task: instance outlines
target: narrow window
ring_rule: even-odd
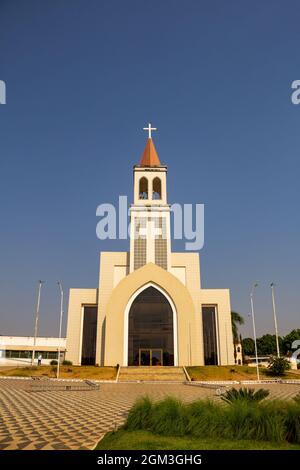
[[[217,341],[216,324],[216,310],[215,306],[202,306],[203,335],[204,349],[204,359],[205,365],[218,365]]]
[[[148,199],[148,182],[147,178],[143,177],[142,177],[139,182],[139,199]]]
[[[157,200],[161,199],[161,182],[160,178],[156,177],[153,180],[153,188],[152,199],[157,199]]]
[[[82,339],[82,352],[81,365],[95,365],[96,353],[96,340],[97,318],[97,306],[85,306],[84,309],[83,330]]]

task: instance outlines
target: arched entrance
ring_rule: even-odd
[[[145,366],[150,365],[154,366],[161,365],[171,366],[177,363],[174,359],[174,340],[176,328],[176,317],[174,314],[174,308],[162,291],[151,285],[145,288],[135,296],[131,303],[128,314],[128,366],[139,365]]]
[[[119,364],[123,366],[128,366],[128,323],[129,313],[132,303],[140,293],[148,287],[152,286],[162,293],[170,303],[173,311],[174,355],[174,366],[193,365],[201,364],[203,360],[199,346],[200,330],[193,300],[187,288],[171,273],[153,263],[149,263],[134,271],[121,280],[114,289],[107,303],[105,321],[102,330],[103,334],[101,338],[104,355],[104,365],[111,365]],[[96,359],[100,362],[100,332]]]

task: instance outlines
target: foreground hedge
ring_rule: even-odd
[[[268,441],[300,443],[300,404],[295,401],[287,401],[271,400],[258,403],[253,403],[238,401],[228,405],[213,402],[209,400],[199,400],[188,404],[171,397],[155,403],[150,398],[146,397],[137,401],[129,413],[124,428],[128,430],[148,430],[158,435],[173,436],[184,436],[188,435],[196,437],[232,439],[250,439],[262,441]]]

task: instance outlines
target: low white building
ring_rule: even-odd
[[[34,343],[34,337],[22,336],[0,336],[0,366],[26,365],[31,363]],[[37,363],[38,356],[42,355],[42,364],[46,365],[50,363],[50,360],[57,359],[58,353],[58,348],[60,347],[62,361],[64,359],[66,348],[66,338],[46,337],[36,337],[35,356],[35,363]]]

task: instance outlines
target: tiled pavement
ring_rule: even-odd
[[[209,397],[217,398],[213,389],[181,384],[116,383],[100,383],[100,390],[78,391],[51,391],[35,392],[29,391],[29,380],[0,379],[0,450],[17,449],[31,450],[38,449],[54,449],[58,450],[71,449],[93,449],[98,441],[107,431],[112,430],[122,424],[130,407],[139,396],[148,395],[156,399],[160,399],[169,395],[175,395],[183,400],[190,401],[200,398]],[[271,390],[271,397],[287,399],[296,395],[300,390],[300,385],[274,384],[262,386]]]

